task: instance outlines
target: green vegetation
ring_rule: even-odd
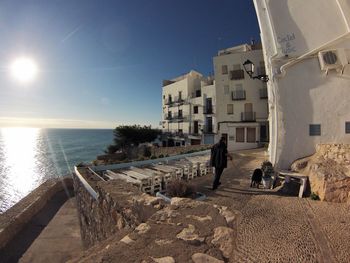
[[[318,194],[314,192],[312,192],[310,196],[310,199],[315,200],[320,200],[320,198]]]
[[[157,136],[161,134],[161,130],[157,129],[152,129],[151,126],[129,125],[122,125],[116,127],[114,131],[114,144],[108,146],[106,152],[110,154],[114,153],[117,151],[127,152],[130,148],[137,147],[140,143],[151,142],[157,138]]]

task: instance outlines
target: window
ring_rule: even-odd
[[[227,114],[231,114],[229,115],[233,114],[233,110],[234,112],[233,108],[233,104],[227,104]]]
[[[251,143],[255,143],[256,141],[256,128],[247,128],[247,142]]]
[[[236,142],[244,142],[245,140],[245,129],[243,128],[236,128]]]
[[[198,114],[198,106],[194,106],[194,109],[193,107],[194,114]]]
[[[228,69],[227,65],[222,65],[222,74],[224,75],[228,74]]]
[[[165,100],[165,95],[163,95],[163,99]]]
[[[319,124],[310,124],[309,127],[309,135],[312,136],[320,136],[321,134],[321,125]]]
[[[350,122],[345,122],[345,133],[350,134]]]
[[[202,96],[201,95],[201,90],[196,90],[195,92],[195,96],[198,97]]]
[[[228,85],[224,85],[224,93],[225,95],[229,94],[229,86]]]
[[[239,64],[234,64],[233,67],[234,72],[236,70],[240,70],[241,69],[241,65]]]
[[[178,110],[178,117],[183,117],[183,115],[182,110]]]
[[[179,91],[178,99],[181,100],[182,100],[182,91]]]

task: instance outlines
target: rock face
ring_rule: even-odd
[[[314,155],[295,161],[292,165],[292,170],[308,175],[312,192],[318,194],[321,200],[333,202],[346,202],[350,203],[350,145],[338,144],[321,144],[316,147],[316,152]]]
[[[92,247],[83,253],[80,257],[69,262],[117,262],[130,263],[138,262],[149,263],[160,262],[164,263],[171,262],[219,263],[230,262],[230,257],[235,249],[236,229],[230,227],[237,225],[232,221],[233,215],[226,207],[219,206],[215,206],[202,202],[195,201],[188,199],[174,198],[171,204],[156,212],[143,223],[139,224],[135,229],[124,236],[120,237],[113,235],[106,240]]]

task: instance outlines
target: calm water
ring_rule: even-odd
[[[66,129],[48,129],[26,128],[0,128],[0,214],[8,209],[47,179],[66,175],[73,171],[73,166],[78,163],[91,161],[101,154],[113,140],[113,130],[107,130]]]

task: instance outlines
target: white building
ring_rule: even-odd
[[[350,0],[254,0],[255,6],[260,27],[266,67],[270,79],[268,86],[270,117],[270,145],[269,149],[271,161],[281,168],[287,168],[294,160],[314,153],[316,143],[350,143],[350,68],[349,64],[350,52]]]
[[[251,45],[246,44],[219,51],[217,56],[213,58],[214,66],[216,90],[216,118],[218,131],[218,135],[227,137],[228,147],[229,150],[249,149],[258,147],[259,143],[268,141],[268,125],[267,121],[268,115],[266,84],[260,81],[251,79],[245,72],[243,68],[243,63],[248,59],[257,65],[257,68],[260,74],[265,74],[265,69],[261,47],[261,45]]]
[[[162,105],[163,111],[162,130],[165,135],[163,139],[163,146],[167,145],[171,146],[175,145],[199,144],[203,143],[210,144],[214,142],[214,138],[216,131],[214,110],[215,100],[215,87],[214,82],[211,78],[207,78],[193,70],[188,73],[173,79],[163,81],[162,96]]]

